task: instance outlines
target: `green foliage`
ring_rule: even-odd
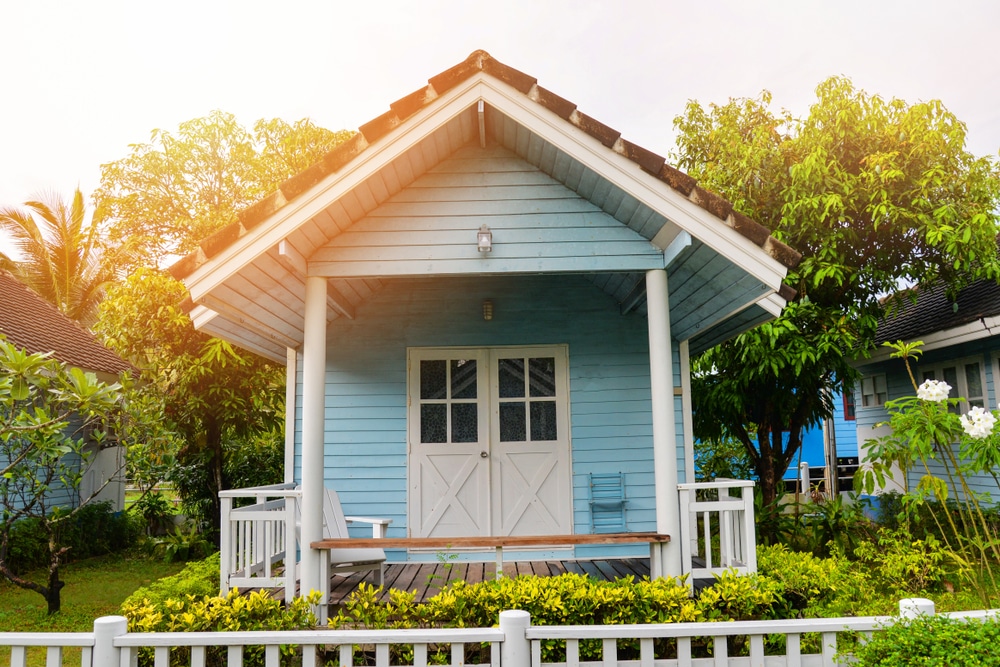
[[[142,518],[145,523],[145,531],[148,536],[161,535],[165,533],[172,518],[175,514],[175,509],[172,503],[159,492],[149,492],[144,494],[132,504],[129,510]]]
[[[1000,624],[995,620],[969,620],[951,619],[942,615],[897,622],[874,633],[870,640],[852,650],[855,660],[851,663],[859,667],[994,667],[1000,665],[1000,656],[996,649],[1000,641]]]
[[[780,587],[780,602],[776,609],[775,618],[814,617],[826,617],[863,614],[868,612],[871,601],[870,588],[871,576],[867,570],[854,564],[842,555],[820,558],[808,552],[793,552],[783,545],[761,546],[757,549],[758,575],[777,582]]]
[[[925,539],[912,539],[907,532],[882,530],[878,535],[877,541],[861,543],[854,552],[859,561],[873,571],[873,580],[880,583],[889,594],[911,594],[928,591],[940,590],[946,574],[945,567],[949,560],[950,552],[931,534]]]
[[[72,518],[59,522],[56,534],[57,541],[66,550],[60,561],[67,563],[112,553],[122,553],[135,545],[142,529],[124,513],[115,513],[109,502],[92,502],[79,509]],[[31,570],[46,567],[49,563],[48,536],[40,519],[36,517],[28,517],[20,520],[11,527],[10,547],[7,556],[10,569],[17,574],[24,574]]]
[[[168,599],[186,599],[190,597],[200,598],[218,596],[219,590],[220,554],[215,553],[202,560],[190,562],[177,574],[165,577],[137,590],[129,596],[123,604],[132,607],[145,604],[162,607]]]
[[[753,472],[753,467],[745,448],[739,441],[729,438],[724,438],[718,441],[710,441],[696,440],[694,444],[695,465],[698,476],[698,481],[710,481],[720,478],[744,480],[750,479]]]
[[[302,629],[314,626],[317,621],[309,609],[319,601],[319,593],[315,592],[304,598],[296,598],[288,607],[261,590],[242,595],[234,588],[224,597],[186,595],[157,602],[133,595],[122,605],[121,612],[129,620],[129,632],[215,632],[238,631],[276,631]],[[242,665],[264,665],[264,648],[259,646],[244,648]],[[207,664],[214,667],[226,665],[226,647],[221,646],[208,649]],[[171,651],[171,665],[190,665],[190,650],[181,648]],[[292,647],[282,646],[282,665],[295,664],[296,650]],[[140,649],[139,665],[154,665],[152,649]]]
[[[965,126],[937,101],[909,105],[899,100],[885,100],[856,89],[848,79],[833,77],[817,87],[817,100],[805,118],[770,111],[770,94],[707,107],[693,101],[675,122],[678,133],[677,163],[704,186],[727,197],[739,211],[771,227],[774,235],[804,255],[786,281],[798,292],[781,317],[714,348],[692,363],[696,437],[707,440],[734,439],[742,443],[755,467],[766,505],[776,499],[779,481],[801,443],[802,430],[832,415],[831,397],[858,377],[850,361],[870,350],[878,317],[885,311],[882,295],[895,293],[898,284],[946,280],[954,291],[974,278],[999,275],[995,239],[1000,187],[997,165],[991,158],[976,158],[965,151]]]
[[[78,495],[84,471],[95,452],[104,446],[119,395],[120,384],[106,385],[93,374],[65,366],[46,354],[29,354],[0,338],[0,467],[0,558],[0,573],[17,585],[37,592],[45,597],[52,613],[60,610],[59,592],[63,585],[59,578],[59,565],[67,549],[60,542],[60,525],[67,523],[81,511],[82,504],[64,511],[54,511]],[[48,557],[48,577],[45,584],[22,577],[12,570],[8,558],[11,547],[11,532],[15,524],[30,517],[35,519],[46,537]]]
[[[202,558],[211,550],[211,544],[198,529],[197,525],[189,521],[185,526],[176,526],[174,530],[161,537],[152,539],[153,552],[162,553],[165,562],[180,562]]]

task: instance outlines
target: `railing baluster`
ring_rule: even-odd
[[[716,667],[728,667],[728,636],[715,636],[713,639],[713,650],[714,662]]]
[[[640,641],[640,667],[654,667],[655,656],[654,651],[654,640],[651,638],[642,638]]]
[[[306,644],[302,646],[302,667],[315,667],[317,664],[317,646],[314,644]]]
[[[46,663],[47,667],[61,667],[62,661],[63,650],[61,646],[49,646],[46,651]]]
[[[691,637],[679,637],[677,640],[677,647],[678,667],[691,667]]]
[[[229,646],[227,650],[227,667],[242,667],[242,663],[243,649],[242,645],[237,645],[233,646]]]
[[[797,633],[791,633],[786,636],[786,667],[801,667],[801,636]]]
[[[418,643],[413,646],[414,655],[413,662],[415,667],[427,667],[427,643]]]
[[[157,646],[154,651],[154,667],[170,667],[170,647],[162,646]]]
[[[615,639],[611,638],[602,640],[602,659],[604,667],[616,667],[617,663],[617,643]]]
[[[81,667],[91,667],[92,663],[93,649],[90,647],[83,647],[81,653]]]
[[[836,667],[837,635],[835,632],[824,632],[822,635],[822,649],[823,663],[824,667]]]
[[[576,639],[566,639],[566,659],[567,667],[578,667],[580,662],[579,655],[579,641]],[[535,667],[540,664],[541,642],[533,641],[533,650],[537,645],[539,657],[537,661],[533,658],[532,665]]]
[[[451,646],[451,665],[454,667],[459,667],[464,665],[465,651],[465,643],[455,642]]]
[[[280,645],[267,645],[265,648],[265,667],[280,667]]]
[[[340,667],[352,667],[353,663],[353,644],[345,644],[340,646],[339,651]]]
[[[750,635],[750,667],[764,667],[765,663],[764,652],[764,639],[763,635]]]
[[[206,657],[207,651],[205,646],[194,646],[191,650],[191,667],[205,667],[206,663]]]
[[[375,658],[376,662],[376,667],[389,667],[389,645],[384,643],[376,644],[376,654]]]

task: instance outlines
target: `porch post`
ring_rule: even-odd
[[[669,534],[672,539],[659,550],[661,561],[653,570],[665,576],[679,576],[682,572],[680,548],[682,537],[678,490],[677,449],[674,403],[667,275],[665,269],[656,269],[646,272],[646,280],[654,457],[654,479],[657,532]]]
[[[320,590],[320,552],[310,548],[310,543],[322,539],[324,470],[324,445],[327,290],[327,278],[310,276],[306,278],[303,352],[302,433],[301,492],[300,592],[303,596],[313,590]]]
[[[297,351],[292,348],[286,348],[286,384],[285,417],[284,421],[285,429],[284,470],[283,479],[284,483],[292,483],[294,479],[294,461],[295,413],[297,366]]]

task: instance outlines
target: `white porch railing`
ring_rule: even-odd
[[[746,480],[719,479],[712,482],[678,484],[682,528],[681,541],[682,566],[693,579],[712,578],[717,574],[734,569],[743,574],[757,572],[755,525],[753,494],[754,482]],[[695,566],[695,559],[703,561],[703,565]]]
[[[229,667],[244,665],[244,648],[263,647],[265,667],[279,667],[282,647],[296,647],[293,664],[314,667],[320,653],[333,653],[341,666],[352,666],[357,649],[365,650],[368,663],[380,667],[390,667],[393,647],[413,651],[413,667],[427,667],[429,652],[447,645],[453,667],[474,664],[509,667],[631,667],[656,664],[666,667],[708,667],[767,666],[832,667],[837,666],[838,632],[856,632],[868,635],[896,621],[896,617],[823,618],[770,621],[593,626],[531,626],[527,611],[502,611],[497,629],[329,630],[269,632],[127,633],[127,619],[119,616],[96,619],[93,633],[0,633],[0,647],[11,647],[11,667],[26,667],[28,650],[46,650],[48,666],[62,665],[62,646],[82,647],[81,667],[114,667],[137,664],[138,650],[151,647],[156,667],[169,665],[172,651],[183,649],[189,653],[191,667],[204,667],[209,647],[223,647]],[[565,646],[565,663],[542,663],[542,643],[553,641]],[[580,641],[600,640],[602,648],[600,661],[580,661]],[[619,658],[618,641],[639,641],[639,660]],[[486,643],[491,647],[480,663],[467,662],[465,647]],[[730,638],[742,638],[748,656],[729,656]],[[818,651],[804,653],[802,637],[806,635],[820,635]],[[957,618],[996,617],[997,610],[944,614]],[[675,640],[667,656],[655,650],[656,639]],[[711,646],[711,657],[693,655],[698,644]],[[785,648],[765,650],[765,637],[785,637],[771,644]]]
[[[222,491],[219,495],[221,507],[220,556],[220,588],[224,594],[234,587],[244,588],[285,587],[285,602],[291,602],[295,595],[296,581],[296,503],[302,492],[293,484],[287,483]],[[249,499],[253,501],[250,505],[234,508],[235,499]],[[280,562],[284,564],[282,570],[276,567]]]

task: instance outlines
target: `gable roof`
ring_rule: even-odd
[[[381,287],[384,276],[370,267],[349,275],[335,262],[309,264],[317,250],[336,244],[341,233],[373,212],[465,146],[499,145],[587,201],[655,247],[668,271],[686,266],[684,276],[713,265],[717,283],[733,289],[721,298],[705,277],[671,290],[671,310],[679,293],[688,301],[678,312],[695,312],[715,296],[710,317],[681,324],[682,340],[696,339],[695,352],[776,315],[795,291],[782,284],[785,273],[799,261],[800,254],[773,238],[767,229],[738,212],[726,200],[698,186],[692,178],[667,164],[664,158],[621,137],[620,133],[576,109],[575,104],[538,85],[535,79],[477,50],[461,63],[429,79],[428,84],[391,104],[389,111],[362,125],[358,133],[307,169],[284,182],[278,190],[240,214],[237,221],[204,240],[198,249],[170,267],[174,276],[185,281],[195,305],[190,310],[197,327],[282,362],[285,348],[301,344],[301,285],[306,274],[328,276],[332,317],[353,317],[354,310]],[[592,280],[621,304],[623,310],[644,308],[643,265],[595,273]],[[480,266],[496,272],[499,263]]]
[[[897,309],[879,322],[876,334],[876,346],[886,342],[923,340],[925,351],[1000,334],[1000,283],[990,280],[979,280],[960,290],[954,300],[947,295],[947,286],[941,282],[913,288],[910,294],[916,296],[914,301],[900,294]],[[874,361],[888,355],[888,350],[881,350],[871,356]]]
[[[105,347],[88,331],[62,313],[53,305],[36,294],[8,272],[0,270],[0,332],[10,343],[31,353],[52,353],[53,357],[63,363],[89,371],[104,372],[117,375],[132,367]]]

